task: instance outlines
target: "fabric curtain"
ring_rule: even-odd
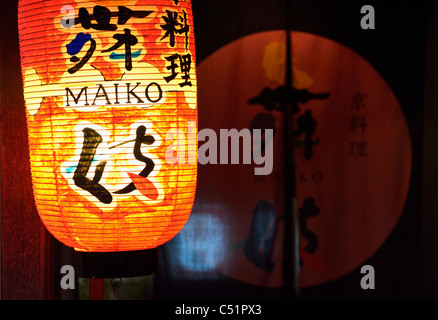
[[[377,19],[378,32],[360,29],[361,6],[343,0],[335,6],[316,0],[305,3],[291,2],[291,54],[287,57],[287,1],[193,1],[197,47],[200,151],[203,163],[199,163],[196,199],[190,219],[182,231],[162,249],[163,269],[162,285],[174,288],[172,295],[194,297],[285,297],[284,267],[295,263],[294,275],[296,298],[368,298],[371,292],[361,287],[362,267],[370,264],[376,272],[375,286],[382,289],[372,297],[416,296],[419,291],[418,229],[421,224],[421,215],[416,205],[419,201],[419,166],[421,159],[422,70],[424,38],[423,8],[420,4],[410,11],[410,18],[419,23],[397,29],[393,23],[408,12],[398,8],[396,19],[390,15],[391,5],[375,5],[376,15],[386,13],[387,20]],[[285,106],[292,110],[295,185],[294,212],[285,212],[286,195],[285,184]],[[288,214],[293,217],[295,233],[285,238],[285,218]],[[289,251],[284,251],[284,243],[293,242],[294,236],[298,244]],[[285,81],[288,71],[293,76],[290,88]],[[291,60],[291,69],[287,70],[287,59]],[[341,25],[344,19],[350,28]],[[399,282],[401,274],[407,281]]]

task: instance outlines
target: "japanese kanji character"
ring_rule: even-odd
[[[131,17],[140,18],[145,18],[154,11],[135,11],[123,6],[119,6],[117,12],[111,12],[111,10],[103,6],[98,5],[93,8],[93,13],[91,16],[86,7],[79,8],[79,15],[75,20],[75,24],[79,24],[85,29],[93,29],[101,31],[114,31],[118,29],[118,25],[125,25]],[[92,39],[90,34],[80,33],[77,35],[75,39],[67,45],[67,52],[72,56],[70,61],[79,63],[68,70],[71,74],[76,72],[82,68],[90,59],[96,49],[96,41]],[[107,52],[114,51],[125,44],[125,53],[121,54],[111,53],[110,59],[125,59],[125,67],[128,71],[132,69],[132,58],[141,54],[141,49],[131,54],[131,47],[138,43],[138,39],[132,34],[130,29],[124,29],[124,33],[112,35],[118,41],[109,48],[100,52]],[[76,56],[87,42],[90,42],[90,47],[82,59]],[[117,24],[111,24],[111,17],[118,17]],[[97,23],[91,23],[94,19]]]
[[[356,133],[356,129],[361,129],[361,133],[364,134],[365,134],[365,129],[367,126],[365,115],[361,115],[363,116],[352,116],[350,120],[350,125],[352,134],[354,134]]]
[[[170,65],[166,67],[167,70],[171,70],[171,75],[164,77],[167,83],[173,80],[174,80],[179,73],[175,71],[179,67],[182,73],[184,73],[184,75],[180,77],[185,80],[184,82],[180,83],[179,82],[180,87],[186,86],[187,85],[191,86],[190,76],[191,62],[192,64],[191,58],[191,54],[184,55],[174,54],[173,55],[165,57],[166,60],[170,62]],[[176,64],[176,59],[179,59],[180,65]]]
[[[363,103],[364,99],[366,96],[366,94],[361,94],[361,93],[357,91],[355,95],[351,97],[353,101],[353,103],[350,107],[350,108],[355,110],[358,111],[363,108],[365,108],[365,106]]]
[[[169,37],[170,44],[171,48],[175,46],[175,34],[181,34],[186,33],[186,48],[187,46],[187,39],[188,35],[187,34],[189,30],[189,26],[187,23],[187,15],[184,10],[184,16],[183,18],[179,16],[178,12],[173,12],[169,10],[166,10],[167,16],[162,17],[165,22],[165,24],[160,27],[167,32],[165,34],[160,40],[166,39],[165,38]],[[181,21],[182,23],[178,22]]]
[[[349,156],[360,157],[364,157],[368,156],[368,154],[366,150],[367,146],[367,141],[365,140],[361,140],[363,141],[351,141],[350,144],[350,150],[348,154]]]
[[[146,131],[146,126],[139,126],[136,131],[136,137],[133,151],[134,155],[137,160],[145,163],[145,168],[138,174],[145,178],[153,171],[155,165],[152,159],[147,157],[142,154],[141,149],[142,144],[152,145],[155,141],[154,137],[151,135],[145,135]],[[133,182],[132,182],[124,188],[113,193],[117,194],[126,194],[131,192],[137,189]]]
[[[178,74],[178,72],[176,72],[176,69],[180,66],[174,61],[180,56],[177,54],[173,54],[173,55],[165,57],[166,60],[170,62],[170,65],[166,67],[167,70],[171,70],[171,75],[169,76],[164,77],[167,83],[168,82],[173,81],[171,80],[175,79]]]
[[[97,148],[102,141],[102,138],[100,134],[91,128],[83,128],[84,140],[81,155],[73,177],[75,185],[82,189],[87,191],[94,196],[101,202],[107,204],[112,203],[112,196],[108,190],[98,183],[101,178],[107,161],[102,161],[97,165],[93,179],[90,179],[86,177],[94,159]]]

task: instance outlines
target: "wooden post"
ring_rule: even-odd
[[[2,32],[0,34],[0,185],[1,265],[1,298],[9,300],[22,299],[50,299],[52,295],[50,249],[51,237],[42,224],[35,207],[32,190],[25,109],[20,64],[17,19],[17,0],[9,0],[0,2],[0,24]]]
[[[286,26],[285,30],[286,34],[285,89],[286,93],[284,97],[283,106],[285,113],[284,146],[284,175],[285,181],[284,224],[284,242],[283,253],[284,257],[283,268],[283,281],[284,297],[290,299],[298,299],[299,295],[298,288],[298,275],[299,269],[296,258],[297,236],[296,219],[297,221],[295,166],[294,122],[293,101],[297,98],[293,96],[292,54],[291,23],[291,12],[292,14],[291,0],[285,0],[285,7]]]

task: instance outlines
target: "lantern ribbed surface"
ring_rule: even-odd
[[[164,0],[147,1],[19,0],[18,20],[21,60],[29,141],[29,148],[34,197],[38,212],[45,226],[59,241],[80,251],[107,252],[139,250],[155,248],[171,239],[182,229],[189,217],[195,196],[197,167],[197,126],[196,67],[193,19],[190,1]]]

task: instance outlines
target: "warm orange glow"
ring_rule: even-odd
[[[18,18],[22,68],[34,196],[39,215],[47,228],[59,241],[78,250],[100,252],[139,250],[157,247],[174,237],[188,220],[194,200],[196,185],[197,161],[189,161],[197,158],[197,124],[195,54],[192,11],[190,0],[87,1],[77,0],[20,0]],[[181,140],[165,139],[170,130],[179,130],[185,135],[185,158],[173,164],[166,160],[166,151]]]

